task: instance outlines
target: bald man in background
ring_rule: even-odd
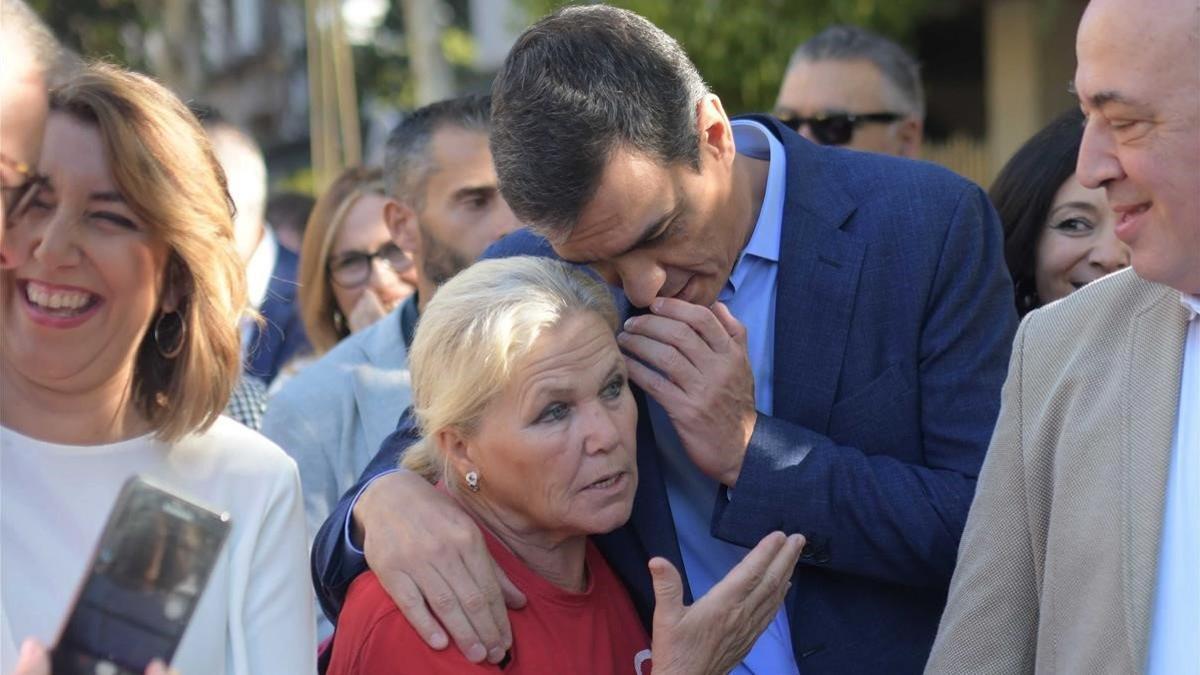
[[[1074,86],[1086,118],[1076,175],[1085,188],[1104,188],[1110,205],[1120,216],[1115,235],[1130,246],[1132,268],[1101,279],[1065,299],[1028,314],[1016,335],[1000,414],[959,550],[959,558],[927,673],[1149,673],[1155,675],[1200,673],[1200,387],[1200,0],[1091,0],[1079,25]]]

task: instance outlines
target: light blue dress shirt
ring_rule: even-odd
[[[1183,296],[1182,301],[1192,310],[1185,344],[1177,425],[1169,469],[1154,612],[1152,618],[1147,670],[1148,675],[1179,675],[1200,673],[1200,296]]]
[[[732,122],[737,152],[770,162],[765,194],[753,233],[719,298],[747,329],[748,351],[754,378],[756,407],[760,413],[771,415],[776,287],[786,180],[786,159],[783,145],[764,126],[749,120]],[[749,549],[712,537],[710,527],[719,485],[691,463],[663,408],[652,399],[648,399],[648,409],[663,465],[665,482],[683,561],[693,598],[699,599],[745,557]],[[786,609],[781,609],[734,673],[764,675],[785,675],[798,673],[792,646]]]

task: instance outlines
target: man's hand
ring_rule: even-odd
[[[662,558],[654,558],[649,562],[656,602],[652,630],[653,674],[658,675],[726,674],[741,661],[777,613],[790,585],[790,579],[805,541],[801,535],[786,537],[779,531],[765,536],[752,551],[703,597],[687,607],[682,605],[683,590],[680,575],[670,562]]]
[[[757,418],[753,376],[748,356],[745,327],[733,317],[725,305],[716,302],[711,309],[672,298],[658,298],[651,305],[652,314],[629,318],[618,338],[622,347],[636,358],[626,358],[631,379],[657,401],[668,414],[689,457],[708,476],[729,487],[735,486]]]
[[[476,524],[451,497],[433,487],[417,474],[403,471],[379,477],[362,493],[353,511],[355,535],[361,541],[368,564],[404,615],[431,648],[442,649],[448,645],[447,632],[468,661],[499,663],[513,643],[506,607],[523,608],[527,599],[496,565]]]
[[[18,662],[12,675],[51,675],[51,666],[49,654],[43,646],[34,639],[26,639],[21,646]],[[149,664],[143,675],[179,675],[178,671],[172,669],[168,670],[160,660],[156,659]]]

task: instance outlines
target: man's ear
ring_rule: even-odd
[[[390,199],[385,202],[384,209],[384,219],[393,243],[403,250],[411,252],[417,250],[419,246],[419,237],[416,214],[410,206],[403,202],[394,199]]]
[[[904,157],[915,159],[919,159],[921,154],[923,137],[923,121],[914,117],[909,117],[899,122],[896,135],[899,145],[899,154]]]
[[[710,156],[719,160],[731,162],[736,152],[734,144],[731,125],[720,100],[715,94],[706,94],[696,105],[696,121],[699,138],[701,157]]]

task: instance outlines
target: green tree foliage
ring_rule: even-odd
[[[56,36],[69,48],[89,58],[102,58],[131,68],[143,68],[145,64],[139,51],[127,49],[129,41],[138,42],[147,24],[147,16],[142,11],[138,0],[29,0],[29,4],[47,23]]]
[[[911,48],[910,35],[916,21],[935,8],[956,4],[948,0],[611,0],[609,4],[632,10],[644,16],[678,40],[692,58],[712,90],[720,96],[728,114],[769,110],[772,106],[789,57],[796,46],[832,23],[849,23],[871,28]],[[562,0],[520,0],[533,17],[539,17],[565,4]]]

